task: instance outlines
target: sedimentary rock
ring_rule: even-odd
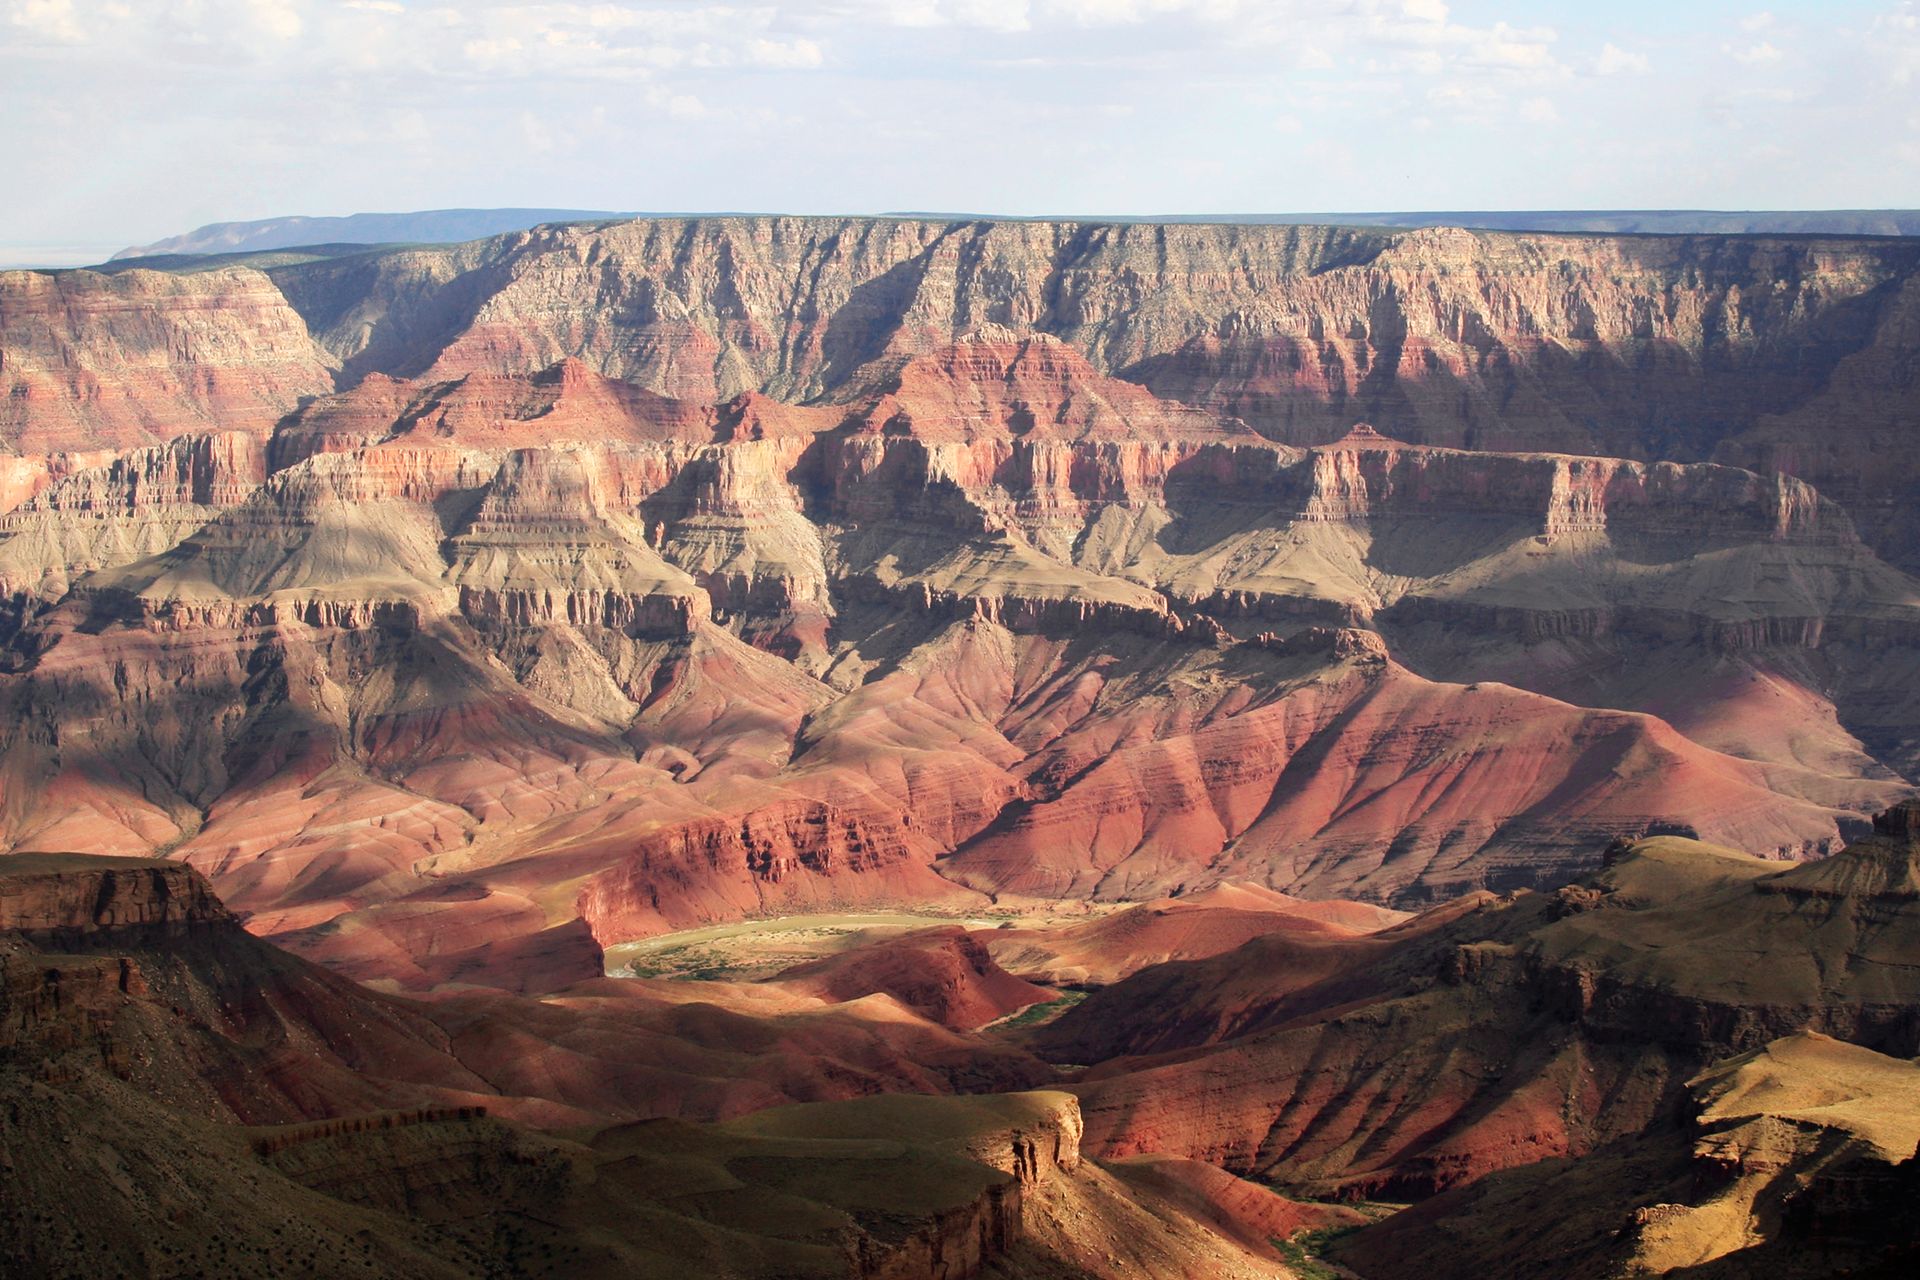
[[[242,430],[263,437],[302,397],[333,390],[333,360],[312,341],[307,325],[269,278],[251,269],[233,268],[194,274],[134,271],[108,276],[87,272],[0,272],[0,440],[13,452],[28,455],[76,450],[127,449],[198,431]]]
[[[1524,1276],[1544,1265],[1567,1277],[1766,1274],[1784,1276],[1900,1274],[1920,1259],[1903,1211],[1920,1179],[1913,1147],[1920,1139],[1920,1067],[1814,1033],[1804,1031],[1716,1064],[1690,1082],[1685,1113],[1601,1155],[1513,1170],[1424,1204],[1343,1244],[1339,1259],[1368,1277],[1398,1274],[1410,1265],[1438,1276]],[[1518,1205],[1525,1205],[1529,1230],[1513,1231]]]
[[[98,423],[99,457],[50,434],[7,473],[19,505],[0,525],[7,722],[0,834],[13,849],[168,850],[208,870],[255,927],[368,977],[557,982],[579,964],[580,920],[602,942],[771,911],[1018,895],[1155,899],[1231,881],[1415,905],[1467,889],[1558,882],[1612,838],[1668,829],[1792,858],[1831,850],[1920,769],[1912,680],[1920,607],[1877,507],[1861,521],[1804,478],[1701,461],[1775,406],[1858,389],[1877,415],[1899,400],[1895,307],[1909,248],[1850,241],[1578,240],[1468,233],[759,219],[540,229],[478,244],[198,274],[10,276],[9,369],[59,350],[119,362],[258,360],[254,401],[148,398],[175,417],[131,436],[112,400],[65,389],[34,423]],[[443,927],[458,953],[425,954]]]
[[[1881,818],[1881,831],[1822,861],[1786,868],[1668,836],[1623,848],[1595,880],[1549,893],[1463,899],[1384,932],[1342,939],[1271,934],[1217,958],[1152,967],[1096,994],[1041,1031],[1040,1042],[1061,1061],[1101,1063],[1079,1087],[1093,1152],[1181,1154],[1309,1188],[1431,1193],[1503,1168],[1587,1152],[1644,1129],[1664,1115],[1685,1082],[1711,1062],[1806,1028],[1903,1059],[1920,1049],[1920,1004],[1908,981],[1916,934],[1915,842],[1904,807]]]
[[[1056,993],[1012,976],[997,963],[984,944],[958,925],[884,940],[845,953],[795,966],[777,974],[777,982],[839,1001],[854,1000],[882,992],[944,1026],[976,1029],[1028,1006],[1051,999]]]

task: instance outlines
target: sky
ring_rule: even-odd
[[[860,213],[907,210],[1079,215],[1492,209],[1920,207],[1920,4],[1913,0],[1797,0],[1765,7],[1708,0],[1535,0],[768,0],[764,3],[381,0],[0,0],[0,261],[74,263],[219,220],[451,207],[533,206],[623,210]]]

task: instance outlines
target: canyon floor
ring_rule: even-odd
[[[1603,872],[1557,891],[1483,895],[1412,916],[1234,888],[1072,920],[843,932],[797,929],[831,950],[761,979],[595,979],[537,999],[493,991],[406,998],[355,984],[249,935],[196,872],[176,862],[75,855],[0,856],[0,1161],[11,1186],[0,1245],[25,1273],[486,1275],[993,1276],[1092,1277],[1400,1275],[1409,1264],[1439,1275],[1903,1275],[1920,1257],[1902,1207],[1914,1191],[1920,1139],[1920,803],[1882,814],[1874,834],[1824,861],[1793,868],[1669,836],[1614,849]],[[1083,997],[1034,1022],[1010,1016],[1063,1003],[1042,984],[1073,967]]]

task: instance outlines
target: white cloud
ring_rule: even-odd
[[[1431,89],[1426,96],[1427,102],[1436,108],[1469,114],[1487,113],[1501,107],[1505,100],[1499,91],[1489,86],[1471,83],[1449,83]]]
[[[673,92],[665,89],[652,88],[644,95],[646,102],[670,118],[683,121],[704,119],[714,114],[702,100],[693,94]]]
[[[300,12],[290,0],[248,0],[246,7],[251,24],[263,34],[278,40],[292,40],[301,34],[304,25]]]
[[[1603,76],[1646,74],[1652,67],[1646,55],[1624,50],[1609,42],[1604,44],[1594,63],[1594,73]]]
[[[1521,118],[1529,123],[1542,124],[1558,123],[1561,118],[1557,108],[1552,101],[1544,97],[1532,97],[1521,104],[1520,113]]]
[[[644,78],[673,68],[806,70],[826,64],[826,48],[818,37],[791,29],[796,5],[776,3],[677,3],[673,0],[570,2],[479,0],[459,5],[410,5],[394,0],[353,0],[319,5],[308,0],[148,0],[138,5],[92,0],[0,0],[0,39],[10,30],[37,44],[91,44],[154,64],[284,65],[285,74],[394,72],[417,76]],[[995,6],[1024,10],[1026,0],[959,0],[986,22]]]
[[[1907,2],[1896,12],[1878,18],[1869,33],[1882,64],[1887,67],[1890,83],[1903,90],[1916,79],[1920,79],[1920,6]]]
[[[80,43],[88,37],[81,26],[73,0],[14,0],[7,6],[7,18],[10,26],[38,39],[66,43]]]
[[[1556,64],[1550,48],[1556,36],[1550,29],[1516,29],[1498,22],[1492,30],[1472,35],[1467,42],[1469,60],[1486,65],[1535,70],[1544,70]]]
[[[1735,60],[1746,66],[1753,67],[1769,66],[1780,62],[1785,56],[1782,51],[1769,42],[1764,41],[1746,48],[1729,50]]]
[[[821,46],[813,40],[804,38],[777,40],[757,38],[747,43],[745,60],[753,66],[776,68],[811,68],[821,66],[824,60]]]
[[[956,0],[956,8],[965,22],[991,30],[1006,31],[1023,31],[1031,28],[1031,6],[1027,0]]]
[[[935,10],[940,20],[963,26],[1008,33],[1028,30],[1031,26],[1032,12],[1029,0],[947,0]]]

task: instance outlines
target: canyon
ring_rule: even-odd
[[[1876,1098],[1901,1094],[1918,1039],[1911,909],[1920,758],[1920,465],[1907,441],[1920,393],[1920,243],[1840,236],[1572,235],[1420,228],[765,218],[556,223],[462,244],[120,261],[94,271],[0,273],[0,1080],[28,1120],[0,1149],[43,1213],[75,1173],[50,1134],[148,1134],[132,1183],[194,1186],[284,1215],[345,1274],[613,1273],[636,1267],[862,1276],[1290,1274],[1295,1234],[1348,1229],[1335,1261],[1382,1278],[1404,1258],[1493,1276],[1513,1197],[1560,1197],[1650,1227],[1592,1263],[1674,1273],[1783,1250],[1771,1226],[1717,1253],[1730,1221],[1793,1194],[1862,1267],[1898,1246],[1857,1230],[1844,1197],[1909,1186],[1912,1152],[1849,1112],[1816,1141],[1793,1108],[1728,1110],[1724,1099],[1797,1096],[1828,1067]],[[28,1216],[1,1223],[46,1272],[131,1265],[168,1274],[274,1258],[284,1241],[208,1230],[189,1204],[141,1208],[102,1178],[111,1227],[38,1245]],[[608,949],[736,924],[887,917],[945,923],[820,927],[813,952],[760,971],[608,978]],[[1423,1203],[1378,1225],[1343,1202]],[[688,1253],[647,1254],[638,1220]],[[1724,1195],[1689,1198],[1709,1163]]]
[[[1901,1274],[1919,1255],[1902,1213],[1920,1155],[1916,904],[1920,904],[1920,801],[1877,815],[1873,833],[1823,861],[1789,866],[1666,835],[1615,848],[1601,873],[1554,891],[1472,896],[1399,921],[1235,887],[1182,907],[1192,959],[1144,963],[1047,1023],[952,1030],[951,1006],[890,992],[821,991],[820,980],[860,971],[863,953],[962,948],[985,991],[1018,982],[983,953],[997,930],[931,930],[870,942],[767,982],[590,980],[540,999],[482,990],[423,999],[377,993],[250,935],[193,868],[164,859],[42,854],[0,855],[0,1167],[9,1178],[0,1245],[29,1275],[127,1269],[166,1277],[240,1268],[251,1274],[621,1274],[912,1277],[1286,1277],[1301,1274],[1302,1240],[1334,1235],[1334,1256],[1366,1277],[1394,1275],[1411,1258],[1443,1275],[1520,1275],[1544,1265],[1575,1275]],[[1335,1193],[1421,1199],[1389,1217],[1328,1201]],[[1269,929],[1236,947],[1229,935],[1264,907]],[[936,989],[956,986],[925,963],[911,970]],[[1066,951],[1084,956],[1086,929],[1070,927]]]
[[[0,1160],[10,1191],[0,1215],[0,1250],[27,1275],[129,1270],[166,1276],[235,1270],[264,1275],[353,1274],[701,1274],[886,1277],[1079,1274],[1082,1254],[1104,1275],[1147,1277],[1201,1263],[1237,1277],[1286,1277],[1262,1230],[1327,1216],[1252,1186],[1223,1197],[1216,1171],[1082,1161],[1078,1104],[1061,1091],[977,1092],[1023,1083],[1020,1054],[949,1034],[892,1006],[846,1015],[804,999],[731,1015],[703,999],[680,1005],[616,983],[579,989],[557,1007],[502,995],[427,1005],[381,996],[251,938],[192,870],[176,863],[70,855],[0,857]],[[855,1065],[862,1028],[933,1075],[880,1081]],[[988,1066],[962,1098],[936,1084],[942,1062]],[[77,1195],[90,1207],[83,1229],[60,1227]],[[816,1070],[825,1046],[844,1057],[834,1070]]]

